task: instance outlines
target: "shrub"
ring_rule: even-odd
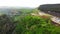
[[[50,23],[52,23],[50,19],[51,18],[43,18],[38,16],[34,16],[29,15],[21,17],[20,16],[16,18],[19,18],[17,20],[18,22],[15,30],[16,32],[16,34],[60,34],[60,27],[58,25],[58,27],[52,24]]]
[[[6,15],[0,15],[0,34],[12,34],[15,28],[15,24],[12,20],[11,17],[10,17]]]

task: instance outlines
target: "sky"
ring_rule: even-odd
[[[2,6],[15,7],[31,7],[35,8],[39,6],[39,5],[46,4],[55,4],[60,3],[60,0],[0,0],[0,8]]]

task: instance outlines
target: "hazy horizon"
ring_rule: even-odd
[[[2,6],[9,7],[26,7],[35,8],[41,5],[42,4],[55,4],[59,3],[60,5],[60,0],[0,0],[0,7],[4,7]]]

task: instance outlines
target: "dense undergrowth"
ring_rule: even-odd
[[[50,19],[51,18],[43,18],[38,16],[26,15],[28,16],[23,16],[19,17],[21,16],[17,17],[18,19],[17,20],[18,22],[15,30],[16,32],[16,34],[60,34],[60,27],[58,25],[58,27],[52,24],[50,23],[52,23]]]
[[[6,15],[2,14],[1,16],[0,14],[0,34],[11,34],[15,32],[13,32],[16,26],[15,23],[17,22],[13,21],[11,20],[13,20],[12,17],[10,17]]]

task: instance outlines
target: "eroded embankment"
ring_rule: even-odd
[[[49,16],[52,22],[52,23],[59,24],[60,24],[60,18],[52,15],[47,14],[43,12],[39,12],[39,15],[43,17],[46,16],[46,19],[48,15]],[[32,15],[38,15],[33,13],[32,13]],[[59,16],[59,15],[60,14],[56,15]]]

